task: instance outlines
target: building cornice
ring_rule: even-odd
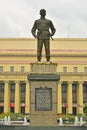
[[[51,51],[54,55],[54,53],[63,54],[86,54],[87,53],[87,49],[51,49]],[[24,48],[26,49],[21,48],[19,49],[15,48],[13,49],[0,49],[0,52],[3,53],[16,53],[14,52],[19,53],[35,53],[38,51],[35,49],[30,49]]]
[[[31,38],[0,38],[0,41],[35,41],[37,39]]]
[[[0,41],[36,41],[36,39],[34,38],[0,38]],[[87,41],[87,38],[53,38],[55,42],[56,41]]]

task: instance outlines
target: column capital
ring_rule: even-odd
[[[70,85],[68,84],[73,84],[73,81],[68,81],[67,84]]]
[[[62,84],[64,82],[62,81],[58,81],[58,84]]]
[[[9,83],[9,81],[7,80],[5,80],[4,83]]]
[[[85,83],[83,81],[79,81],[78,84],[79,85]]]
[[[29,81],[27,80],[24,82],[27,84],[29,84]]]
[[[16,83],[20,83],[20,81],[18,80],[13,81]]]

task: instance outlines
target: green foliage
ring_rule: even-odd
[[[85,113],[83,114],[83,118],[87,123],[87,113]]]
[[[72,115],[67,115],[69,114],[65,115],[59,115],[58,118],[60,118],[60,117],[64,120],[70,122],[68,123],[73,123],[74,121],[74,116]]]
[[[83,116],[83,114],[77,114],[76,116],[79,118]]]
[[[0,113],[0,118],[4,118],[6,116],[10,116],[11,118],[11,120],[17,120],[19,118],[24,118],[24,115],[19,113],[2,113],[1,115]]]
[[[84,104],[84,113],[87,113],[87,102],[85,103]]]

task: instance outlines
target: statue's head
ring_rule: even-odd
[[[46,14],[46,10],[45,9],[41,9],[40,12],[40,14],[43,18]]]

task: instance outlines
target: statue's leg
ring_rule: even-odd
[[[43,44],[43,40],[41,39],[37,41],[37,60],[40,61],[41,61],[41,57]]]
[[[49,39],[45,39],[44,42],[44,44],[46,55],[47,62],[51,61],[50,60],[50,43]]]

